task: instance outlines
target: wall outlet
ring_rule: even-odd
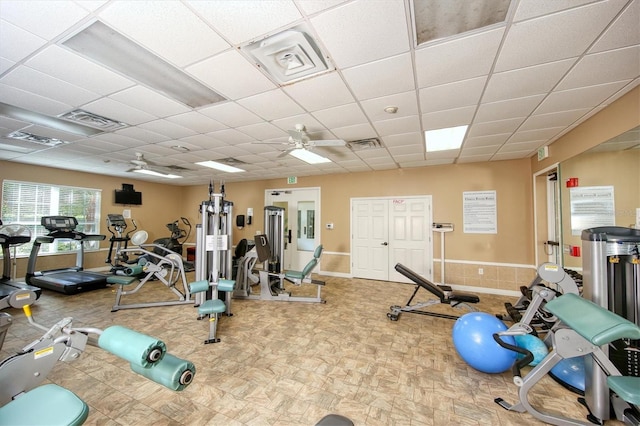
[[[483,275],[484,271],[483,268],[479,268],[478,270],[478,274],[481,275]]]

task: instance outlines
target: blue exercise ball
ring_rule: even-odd
[[[584,356],[580,356],[578,357],[564,359],[559,362],[553,367],[549,373],[551,377],[571,391],[583,395],[585,390],[585,373]]]
[[[517,356],[517,352],[502,348],[493,338],[493,334],[507,330],[507,326],[496,317],[487,313],[473,312],[464,315],[457,319],[454,325],[452,335],[454,345],[457,352],[464,361],[476,370],[486,373],[501,373],[509,369],[513,364]],[[502,340],[507,344],[516,345],[513,336],[502,336]]]
[[[547,356],[549,351],[546,345],[542,340],[535,336],[530,334],[526,334],[524,335],[518,335],[514,336],[516,346],[527,350],[531,352],[534,357],[533,361],[528,364],[531,366],[536,366]],[[525,356],[521,354],[517,354],[517,359],[521,359]]]

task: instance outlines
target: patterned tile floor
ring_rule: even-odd
[[[194,382],[182,392],[173,392],[132,372],[126,362],[95,347],[88,347],[79,360],[71,363],[59,362],[47,379],[73,391],[90,405],[88,425],[313,425],[326,414],[339,413],[351,419],[357,425],[508,425],[539,424],[531,415],[508,412],[493,402],[497,396],[515,403],[518,392],[510,373],[486,374],[472,369],[456,354],[451,337],[453,320],[403,313],[397,321],[390,321],[386,315],[391,305],[404,305],[413,290],[411,285],[370,280],[318,277],[326,282],[322,294],[326,304],[233,300],[233,316],[221,318],[218,326],[219,344],[202,344],[208,333],[208,323],[196,320],[196,310],[191,306],[171,306],[110,312],[115,299],[115,288],[107,288],[71,296],[45,291],[33,309],[35,319],[42,324],[51,325],[65,316],[74,317],[74,326],[108,327],[117,323],[165,341],[170,353],[193,362],[198,367]],[[585,413],[573,394],[548,378],[532,391],[532,403],[582,419]],[[28,325],[20,310],[6,309],[15,317],[1,352],[1,359],[40,336],[41,332]],[[133,299],[151,301],[172,299],[172,294],[160,282],[149,282]],[[502,314],[504,301],[515,301],[506,297],[480,294],[479,311]],[[316,285],[304,285],[291,290],[315,295]],[[465,312],[442,306],[443,312],[460,315]],[[430,295],[420,290],[421,301]]]

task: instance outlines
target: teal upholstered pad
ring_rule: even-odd
[[[69,390],[54,384],[45,384],[26,393],[0,408],[0,425],[46,425],[50,426],[65,425],[75,426],[83,424],[89,413],[89,408],[86,403]]]
[[[209,289],[209,284],[208,280],[198,280],[200,281],[193,282],[189,284],[189,288],[191,293],[197,293],[201,292],[206,291]]]
[[[136,279],[138,278],[131,276],[125,276],[113,275],[108,277],[107,278],[107,283],[110,284],[124,285],[128,285],[138,280]]]
[[[207,300],[198,307],[198,315],[208,315],[218,313],[222,313],[226,311],[226,305],[222,300],[217,299],[213,300]]]
[[[633,323],[575,294],[571,293],[561,296],[547,303],[544,308],[559,318],[562,322],[595,345],[600,346],[622,338],[640,339],[640,328]]]
[[[235,286],[235,280],[233,280],[219,279],[217,285],[219,291],[224,291],[229,292],[234,290]]]
[[[608,387],[624,400],[635,405],[640,405],[640,377],[628,376],[607,376],[607,381]]]
[[[287,278],[301,280],[305,277],[304,276],[301,271],[286,271],[285,273],[285,277]]]

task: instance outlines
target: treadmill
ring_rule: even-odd
[[[106,235],[95,235],[85,234],[76,230],[78,223],[76,217],[64,216],[46,216],[41,218],[41,224],[50,232],[47,236],[36,237],[31,251],[26,276],[26,280],[28,284],[66,294],[74,294],[106,287],[108,275],[100,273],[83,270],[84,256],[84,241],[101,241],[105,239]],[[36,265],[41,245],[53,243],[58,239],[74,240],[79,243],[75,266],[71,267],[42,271],[36,271]]]
[[[16,225],[4,225],[0,219],[0,244],[2,248],[3,256],[3,272],[0,281],[0,310],[9,307],[9,302],[10,297],[17,297],[25,293],[20,290],[34,291],[36,300],[41,295],[41,288],[34,287],[21,282],[12,281],[10,276],[11,264],[11,260],[10,247],[27,243],[31,240],[31,234],[28,228]]]

